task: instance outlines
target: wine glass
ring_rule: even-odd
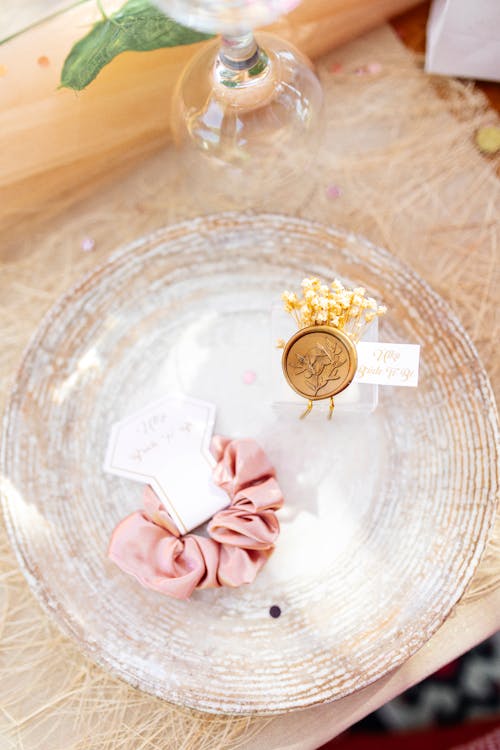
[[[226,207],[269,207],[269,197],[278,198],[286,189],[289,200],[292,195],[299,201],[307,183],[305,179],[320,142],[322,89],[309,61],[291,44],[267,32],[253,33],[253,29],[270,23],[299,4],[300,0],[154,0],[168,15],[179,22],[202,31],[220,33],[221,37],[209,43],[191,60],[178,82],[173,107],[173,130],[178,144],[183,144],[193,163],[185,168],[196,170],[197,184],[204,196],[219,200],[224,197]]]

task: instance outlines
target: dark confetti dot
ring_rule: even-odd
[[[274,605],[270,607],[269,613],[272,618],[279,618],[281,614],[281,610],[279,606],[275,605]]]

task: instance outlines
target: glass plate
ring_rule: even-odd
[[[54,306],[42,322],[23,359],[5,420],[1,463],[5,517],[23,571],[38,599],[92,659],[139,688],[176,703],[213,713],[276,713],[338,698],[367,685],[404,661],[428,640],[466,589],[485,545],[494,515],[497,478],[497,420],[490,384],[469,338],[443,301],[416,275],[387,252],[352,234],[289,217],[231,214],[197,219],[161,230],[130,245],[84,279]],[[102,464],[111,424],[174,389],[217,404],[217,433],[256,437],[273,460],[286,498],[277,550],[254,584],[241,588],[196,592],[190,601],[176,601],[145,590],[106,559],[107,543],[116,522],[140,506],[141,486],[103,473]],[[299,407],[281,410],[271,403],[272,356],[279,356],[270,333],[270,310],[284,288],[297,288],[305,274],[341,279],[365,287],[390,310],[381,323],[380,340],[423,344],[419,388],[380,388],[380,405],[371,416],[339,411],[329,423],[321,409],[299,422]],[[247,369],[257,374],[254,384],[243,382]],[[269,617],[272,604],[282,608],[279,619]]]

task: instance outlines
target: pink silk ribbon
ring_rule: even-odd
[[[275,472],[265,453],[253,439],[231,440],[217,436],[212,441],[212,451],[217,461],[213,474],[214,481],[226,491],[231,501],[229,507],[215,514],[206,527],[209,538],[192,533],[181,536],[172,519],[151,487],[146,486],[143,496],[143,510],[134,512],[119,523],[113,532],[108,549],[108,557],[125,572],[133,576],[145,587],[179,599],[188,599],[195,588],[237,587],[245,583],[251,583],[272,553],[279,531],[279,522],[274,512],[283,505],[283,497],[275,476]]]

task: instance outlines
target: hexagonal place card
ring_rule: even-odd
[[[211,518],[218,510],[228,506],[230,501],[228,495],[212,481],[212,471],[216,462],[209,449],[215,421],[215,406],[211,403],[198,400],[176,393],[161,399],[113,425],[108,445],[104,468],[106,472],[151,485],[183,535]]]

